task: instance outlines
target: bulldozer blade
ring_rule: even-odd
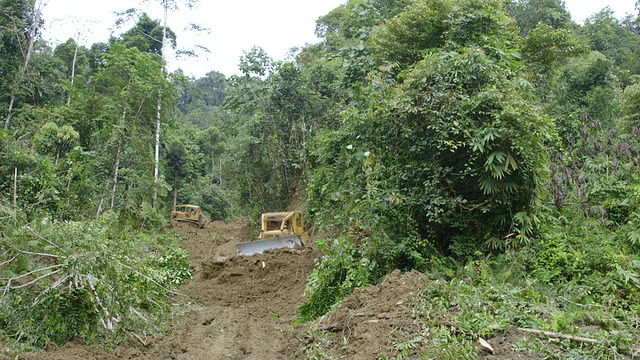
[[[288,248],[295,248],[297,245],[302,246],[302,242],[298,236],[285,236],[287,237],[272,238],[242,243],[237,245],[237,253],[240,255],[249,255],[260,254],[267,250],[279,249]]]

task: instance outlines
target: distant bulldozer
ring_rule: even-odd
[[[183,222],[195,225],[202,229],[208,221],[202,212],[199,206],[184,204],[174,206],[171,212],[171,221],[172,225],[178,222]]]
[[[243,243],[237,245],[237,252],[241,255],[252,255],[262,253],[267,250],[287,248],[294,248],[297,246],[302,246],[308,239],[308,235],[304,228],[304,221],[302,213],[297,211],[290,212],[275,212],[262,214],[261,221],[261,231],[257,240]]]

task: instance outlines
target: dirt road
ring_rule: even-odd
[[[44,352],[20,356],[24,359],[179,359],[187,360],[200,359],[285,359],[296,358],[291,352],[290,340],[293,336],[291,324],[295,317],[296,308],[303,302],[302,295],[307,279],[313,268],[315,253],[309,249],[302,251],[282,251],[248,257],[235,257],[235,244],[252,239],[248,218],[239,218],[230,223],[214,222],[201,229],[180,224],[177,230],[185,234],[187,239],[184,247],[190,252],[192,265],[193,279],[179,290],[194,300],[186,314],[177,318],[169,326],[165,336],[149,339],[146,347],[133,341],[106,352],[98,347],[71,342],[59,348],[53,347]]]

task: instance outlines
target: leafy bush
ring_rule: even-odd
[[[628,245],[628,235],[623,231],[612,231],[601,225],[599,220],[588,219],[577,222],[571,222],[565,225],[558,223],[546,225],[539,241],[534,246],[534,255],[532,259],[533,272],[536,278],[546,284],[569,284],[581,287],[584,291],[581,302],[598,304],[607,303],[626,308],[630,306],[640,306],[640,275],[640,256]]]
[[[191,279],[190,263],[190,259],[188,251],[176,246],[171,246],[164,253],[157,255],[152,255],[150,261],[151,267],[157,269],[156,273],[153,277],[155,281],[166,286],[178,286],[184,284],[187,280]]]
[[[226,193],[222,191],[219,185],[208,183],[207,184],[197,185],[197,190],[194,195],[194,204],[198,204],[207,215],[209,216],[210,220],[224,220],[230,215],[230,205]]]
[[[456,276],[447,280],[441,279],[428,283],[424,291],[416,299],[414,306],[416,313],[420,314],[419,324],[430,336],[422,356],[444,358],[462,358],[461,352],[474,350],[473,341],[480,337],[489,339],[512,327],[541,330],[585,337],[601,341],[602,345],[588,345],[583,343],[567,341],[549,341],[541,346],[532,346],[531,337],[525,337],[529,346],[519,343],[513,344],[511,350],[516,353],[525,352],[558,358],[593,358],[612,359],[619,358],[640,339],[640,333],[634,325],[637,320],[638,299],[632,307],[616,308],[594,303],[589,294],[593,289],[583,284],[568,282],[559,282],[555,284],[541,284],[536,278],[537,274],[528,275],[522,264],[522,259],[536,252],[522,251],[504,254],[488,260],[478,260],[470,262],[458,272]],[[459,354],[442,356],[438,354]]]
[[[144,200],[140,205],[136,204],[128,204],[121,210],[118,216],[119,222],[118,226],[126,229],[131,228],[141,230],[149,230],[154,231],[159,229],[167,223],[165,215],[160,213],[160,211]]]
[[[409,5],[404,12],[373,33],[370,42],[374,45],[394,43],[378,60],[383,64],[379,71],[369,74],[369,82],[357,84],[352,91],[367,94],[361,98],[354,95],[353,103],[342,112],[342,127],[317,137],[320,144],[314,154],[318,163],[309,177],[309,208],[319,226],[333,226],[361,233],[357,241],[363,258],[370,259],[373,265],[371,279],[378,279],[394,269],[428,269],[432,258],[444,255],[462,261],[484,252],[499,252],[528,245],[536,229],[547,171],[545,142],[554,136],[553,122],[536,106],[532,88],[519,71],[518,57],[515,53],[516,34],[499,1],[467,1],[443,0]],[[423,38],[415,39],[415,27],[428,29]]]
[[[38,346],[51,342],[61,344],[75,337],[89,342],[96,340],[118,341],[131,337],[141,337],[158,330],[159,320],[171,313],[172,308],[169,296],[175,294],[176,287],[190,277],[188,252],[178,248],[176,240],[167,235],[160,237],[149,236],[130,229],[115,229],[114,224],[122,225],[115,213],[107,213],[99,221],[84,223],[43,221],[4,233],[0,241],[7,251],[2,254],[2,278],[5,283],[0,299],[0,320],[5,336]]]
[[[342,237],[329,241],[321,241],[317,242],[318,249],[325,251],[325,255],[317,261],[316,267],[309,280],[304,294],[308,299],[298,310],[298,316],[297,321],[302,322],[310,321],[326,313],[336,306],[344,297],[352,292],[354,288],[360,287],[370,284],[370,274],[375,265],[361,255],[349,237]]]

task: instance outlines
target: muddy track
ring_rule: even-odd
[[[291,340],[294,336],[291,324],[295,317],[296,308],[303,302],[302,295],[309,275],[313,269],[315,254],[311,249],[279,251],[248,257],[235,257],[235,244],[252,239],[248,218],[239,218],[230,223],[214,222],[201,229],[179,224],[176,229],[186,236],[185,247],[191,254],[193,278],[179,290],[193,300],[185,315],[176,318],[169,326],[166,335],[148,340],[147,347],[133,341],[106,352],[97,346],[87,346],[71,342],[59,348],[51,348],[44,352],[19,356],[24,359],[198,359],[288,359],[297,357],[291,353]]]

